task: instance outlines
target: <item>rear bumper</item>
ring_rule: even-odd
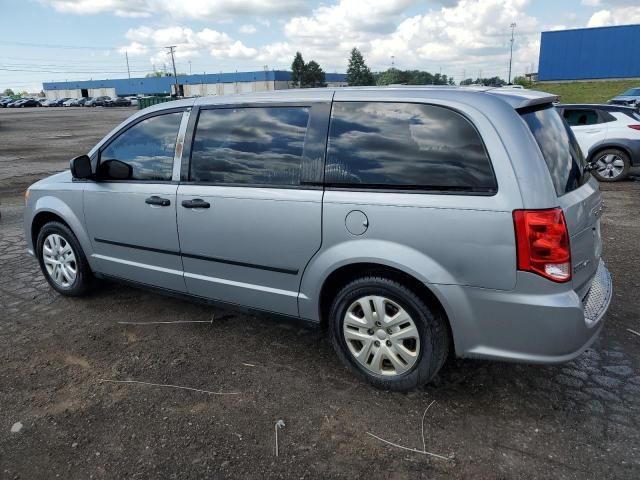
[[[516,290],[508,292],[456,286],[440,286],[439,292],[449,314],[457,355],[462,357],[538,363],[561,363],[569,361],[576,357],[592,344],[600,332],[604,323],[603,319],[612,298],[612,280],[606,267],[601,260],[591,287],[582,301],[572,289],[557,293],[557,284],[550,285],[548,281],[534,275],[520,272]]]

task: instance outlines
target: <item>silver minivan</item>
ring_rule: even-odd
[[[200,98],[164,103],[140,111],[113,130],[87,154],[73,159],[69,170],[35,183],[27,190],[24,223],[29,252],[37,257],[48,283],[62,295],[85,295],[95,278],[110,278],[160,290],[316,322],[325,327],[339,357],[354,371],[379,388],[406,391],[431,380],[450,356],[543,363],[566,362],[581,353],[599,335],[612,293],[611,278],[601,259],[600,216],[604,208],[599,189],[569,128],[553,106],[556,96],[527,90],[441,87],[310,89]]]

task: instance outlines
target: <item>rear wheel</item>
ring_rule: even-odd
[[[435,376],[445,362],[449,346],[449,337],[444,319],[437,309],[431,307],[410,289],[395,281],[383,277],[369,276],[351,282],[340,291],[333,302],[330,315],[330,334],[332,343],[339,357],[350,369],[376,387],[387,390],[406,391],[427,383]]]
[[[596,168],[592,172],[599,181],[608,182],[613,182],[621,180],[627,177],[630,167],[630,160],[628,155],[624,151],[617,149],[608,149],[597,153],[592,162]]]

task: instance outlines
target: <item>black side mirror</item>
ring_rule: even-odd
[[[72,159],[70,162],[70,168],[73,178],[80,179],[88,179],[92,177],[92,170],[90,157],[86,155],[82,155]]]
[[[99,163],[99,179],[123,180],[127,180],[131,178],[133,174],[133,169],[131,165],[116,159],[111,159]]]

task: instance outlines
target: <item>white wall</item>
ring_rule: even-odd
[[[89,97],[108,96],[112,97],[116,97],[116,92],[115,88],[98,88],[96,89],[88,89],[88,93]],[[80,96],[80,94],[77,95]]]
[[[184,95],[188,97],[193,96],[222,95],[227,95],[245,93],[271,91],[278,89],[284,89],[289,88],[288,82],[284,81],[275,82],[273,81],[254,81],[250,82],[236,82],[208,84],[184,84]]]
[[[81,89],[66,89],[64,90],[46,90],[45,93],[46,98],[51,100],[55,99],[66,98],[79,98],[81,95]]]

